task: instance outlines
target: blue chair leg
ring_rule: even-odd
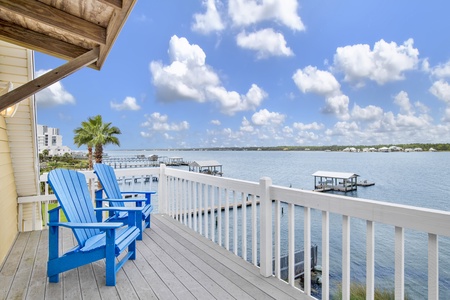
[[[59,257],[59,243],[58,245],[59,237],[59,227],[55,226],[50,226],[49,229],[49,249],[48,247],[49,253],[49,261],[56,259]],[[51,282],[55,283],[59,282],[59,273],[56,274],[51,276],[49,276],[49,282]],[[54,271],[52,267],[48,266],[47,270],[47,274],[54,274],[55,270]]]
[[[115,231],[114,229],[110,229],[106,231],[106,250],[105,248],[106,254],[106,285],[109,286],[115,286],[116,284],[116,268],[115,245]]]

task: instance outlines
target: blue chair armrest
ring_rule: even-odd
[[[129,212],[140,212],[142,209],[142,207],[103,207],[99,208],[94,208],[95,211],[112,211]]]
[[[148,194],[152,195],[157,193],[154,191],[123,191],[120,193],[125,194]]]
[[[50,222],[49,221],[48,226],[60,226],[74,229],[85,228],[94,228],[102,230],[113,229],[119,228],[123,226],[124,224],[119,222],[101,223],[84,223],[64,222]]]
[[[144,202],[147,200],[144,198],[137,198],[129,199],[131,198],[125,199],[112,199],[107,198],[103,199],[97,199],[94,201],[111,202]]]

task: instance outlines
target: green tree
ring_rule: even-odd
[[[91,121],[91,118],[89,118],[88,121],[84,121],[81,123],[81,127],[76,128],[74,131],[74,142],[77,147],[79,147],[83,145],[86,145],[88,150],[88,163],[89,161],[88,167],[91,171],[93,167],[92,162],[94,141],[93,140],[96,130],[94,122]]]
[[[112,126],[112,122],[104,123],[103,122],[101,114],[93,117],[89,117],[87,121],[82,122],[82,126],[76,129],[75,130],[74,142],[78,147],[82,145],[87,145],[88,149],[88,154],[90,163],[89,165],[89,169],[92,169],[92,148],[95,147],[94,156],[96,163],[101,163],[103,155],[103,146],[109,144],[114,144],[120,146],[120,142],[116,135],[121,134],[119,127]]]

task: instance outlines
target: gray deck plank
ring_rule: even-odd
[[[248,280],[248,284],[245,285],[246,288],[251,288],[255,286],[259,287],[268,294],[274,296],[277,298],[283,298],[287,297],[294,298],[298,298],[302,293],[288,284],[273,277],[268,277],[266,278],[259,275],[259,269],[251,264],[244,261],[239,257],[228,251],[224,248],[212,242],[205,242],[205,238],[177,221],[167,216],[159,216],[155,218],[157,223],[163,219],[165,224],[169,226],[174,232],[183,232],[180,236],[184,238],[187,235],[195,238],[198,242],[196,245],[226,266],[233,265],[232,270]]]
[[[164,283],[171,291],[177,299],[181,299],[186,300],[191,299],[195,299],[193,295],[190,292],[176,276],[165,266],[164,262],[162,262],[160,257],[151,250],[145,242],[139,245],[142,252],[146,251],[143,256],[148,263],[149,263]]]
[[[134,262],[136,266],[139,270],[146,281],[158,299],[175,299],[176,297],[151,266],[151,264],[145,258],[153,255],[147,247],[142,247],[140,244],[138,247],[138,252],[137,254],[138,258]]]
[[[240,289],[241,289],[246,293],[257,299],[275,299],[259,287],[260,282],[249,284],[257,276],[249,272],[235,272],[236,264],[231,261],[221,262],[225,257],[218,255],[214,252],[210,251],[209,247],[204,245],[205,239],[198,235],[198,237],[190,236],[178,235],[179,241],[183,240],[182,244],[193,252],[202,252],[202,255],[198,257],[207,264],[214,266],[214,268],[227,278]],[[168,216],[164,222],[167,227],[166,235],[174,235],[177,233],[173,229],[177,225],[171,222]],[[193,238],[195,240],[190,243],[187,237]],[[160,220],[159,219],[153,222],[159,224]],[[247,263],[241,259],[241,264]]]
[[[47,229],[42,231],[38,231],[39,235],[39,243],[38,248],[36,253],[36,257],[27,293],[27,297],[31,297],[31,296],[35,299],[45,299],[45,291],[47,279],[46,268],[47,259],[48,255],[48,233]]]
[[[152,225],[153,232],[151,232],[152,239],[158,244],[169,252],[172,257],[178,257],[179,263],[192,276],[218,299],[254,299],[246,293],[217,270],[204,262],[198,257],[205,254],[199,252],[195,253],[190,250],[183,245],[179,243],[179,236],[168,236],[163,230],[161,224],[156,224]]]
[[[25,298],[28,286],[33,268],[37,250],[39,241],[40,232],[31,232],[28,239],[22,256],[16,272],[12,283],[11,288],[6,299],[21,299]]]
[[[46,275],[48,250],[48,230],[29,233],[20,233],[4,263],[0,267],[0,299],[104,299],[108,300],[121,299],[178,299],[182,300],[199,299],[310,299],[297,290],[273,277],[265,278],[259,275],[259,269],[191,230],[168,216],[152,215],[152,228],[145,230],[142,241],[137,242],[137,260],[127,262],[117,274],[117,283],[115,287],[105,287],[105,261],[101,260],[61,274],[59,283],[49,283]],[[70,230],[61,228],[61,249],[69,249],[76,243]]]
[[[163,249],[161,245],[153,239],[154,234],[150,234],[152,240],[146,239],[147,245],[153,253],[159,257],[169,271],[176,276],[181,283],[190,291],[196,299],[211,299],[215,297],[207,291],[199,282],[192,277],[191,271],[190,269],[188,273],[167,251],[170,249]]]
[[[11,288],[11,284],[12,284],[23,254],[24,253],[26,244],[30,234],[29,232],[21,234],[17,237],[15,242],[7,257],[8,258],[3,264],[0,271],[0,299],[6,299],[7,296]]]

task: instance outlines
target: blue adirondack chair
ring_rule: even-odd
[[[132,207],[120,208],[103,208],[107,210],[118,210],[127,211],[129,217],[127,226],[120,222],[100,223],[96,221],[96,216],[84,174],[71,170],[57,169],[50,172],[48,176],[48,181],[58,200],[60,206],[49,211],[50,218],[49,227],[49,255],[47,267],[47,273],[50,282],[59,282],[59,273],[106,258],[106,286],[112,286],[116,285],[116,273],[128,259],[134,260],[136,255],[136,240],[140,233],[136,225],[136,217],[140,210]],[[59,254],[59,226],[71,228],[77,241],[78,245],[61,256]],[[67,218],[68,222],[59,222],[59,213],[61,208]],[[115,258],[127,249],[129,250],[118,263]]]
[[[153,210],[153,207],[151,203],[151,195],[156,193],[153,191],[130,191],[122,192],[118,184],[114,170],[111,166],[99,163],[94,165],[94,172],[97,176],[103,188],[97,191],[96,192],[96,207],[102,207],[103,202],[109,202],[109,205],[113,207],[125,207],[125,203],[128,202],[135,203],[136,207],[141,207],[142,211],[141,216],[146,228],[150,228],[150,214]],[[128,216],[128,212],[119,212],[112,215],[110,214],[109,218],[104,221],[111,222],[119,221],[126,222]],[[145,198],[130,198],[124,199],[123,195],[131,195],[140,194],[145,196]],[[141,233],[137,240],[141,240],[143,232],[142,222],[137,222],[137,226]],[[101,211],[97,215],[97,219],[99,222],[102,218]],[[106,200],[102,196],[104,191],[106,195]]]

